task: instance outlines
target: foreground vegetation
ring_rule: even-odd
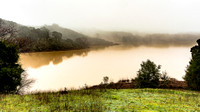
[[[0,111],[85,111],[89,112],[91,111],[95,112],[104,111],[157,111],[164,111],[162,112],[169,111],[200,111],[200,95],[198,92],[188,91],[184,90],[184,91],[177,90],[157,89],[123,89],[117,90],[113,89],[103,90],[105,89],[99,90],[80,90],[64,92],[57,92],[39,93],[23,95],[0,95]]]

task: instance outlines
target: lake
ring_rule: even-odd
[[[90,86],[98,84],[102,82],[104,76],[108,76],[111,81],[116,82],[121,79],[133,78],[136,77],[137,72],[140,68],[140,64],[148,59],[149,59],[157,64],[161,65],[161,71],[166,71],[170,77],[175,78],[179,80],[183,80],[182,78],[185,74],[186,67],[189,63],[191,56],[190,47],[147,47],[143,46],[139,47],[127,46],[117,45],[119,46],[101,47],[95,47],[87,49],[79,50],[64,51],[48,52],[26,53],[20,54],[20,62],[25,70],[29,74],[29,78],[35,79],[36,81],[30,90],[32,91],[39,90],[45,91],[46,90],[58,90],[65,87],[70,88],[78,88],[82,87],[86,84]]]

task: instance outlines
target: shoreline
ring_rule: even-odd
[[[84,48],[71,49],[61,50],[51,50],[47,51],[49,50],[39,51],[31,51],[23,52],[19,52],[19,54],[32,53],[46,52],[61,52],[70,51],[83,50],[88,50],[92,48],[100,47],[104,48],[102,47],[107,47],[119,45],[121,44],[114,44],[112,45],[102,45],[92,46]]]
[[[134,80],[130,82],[129,82],[126,80],[122,80],[120,81],[119,81],[115,83],[104,84],[94,85],[90,87],[87,88],[90,89],[105,89],[103,88],[110,89],[138,89],[138,87],[136,87],[136,81]],[[182,89],[187,90],[188,88],[188,87],[185,81],[180,81],[173,79],[174,80],[170,80],[168,84],[164,86],[162,86],[162,82],[160,81],[159,87],[156,89]]]

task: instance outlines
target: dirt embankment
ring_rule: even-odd
[[[112,83],[106,84],[95,85],[91,87],[88,88],[91,89],[99,89],[107,87],[105,88],[110,89],[126,89],[137,88],[136,83],[136,81],[134,80],[128,81],[130,80],[121,80],[116,83]],[[175,79],[171,78],[168,82],[164,84],[164,83],[160,81],[158,88],[173,89],[187,89],[187,85],[185,81],[179,81]]]

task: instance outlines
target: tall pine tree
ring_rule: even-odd
[[[195,45],[195,46],[191,48],[192,58],[189,63],[189,65],[188,65],[186,70],[186,74],[184,78],[189,88],[195,90],[200,90],[200,39],[197,40],[198,45]]]

